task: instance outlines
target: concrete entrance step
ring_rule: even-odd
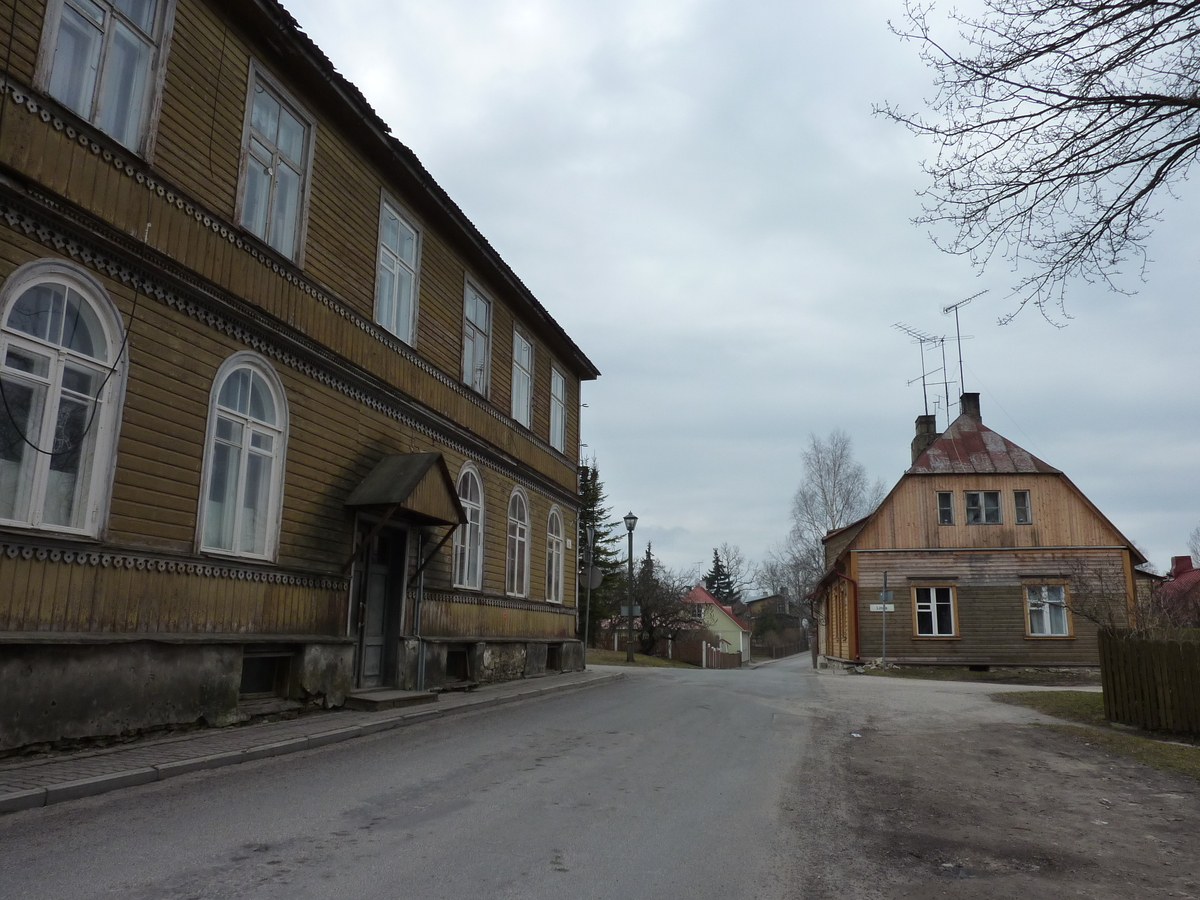
[[[348,709],[366,711],[380,711],[433,702],[438,699],[438,695],[427,691],[408,691],[385,688],[383,689],[365,689],[354,691],[347,697],[345,705]]]

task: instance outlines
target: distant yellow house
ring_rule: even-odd
[[[748,625],[734,615],[730,607],[724,605],[702,585],[697,585],[683,598],[685,602],[703,605],[703,627],[719,638],[721,651],[727,653],[740,653],[743,664],[750,659],[750,643],[751,633]]]

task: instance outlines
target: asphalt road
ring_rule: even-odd
[[[451,718],[285,757],[194,775],[0,818],[0,896],[7,898],[347,898],[675,898],[727,900],[799,896],[803,871],[796,864],[800,833],[815,801],[804,796],[804,772],[821,770],[813,757],[815,723],[826,679],[813,673],[806,655],[754,670],[633,670],[619,683]]]

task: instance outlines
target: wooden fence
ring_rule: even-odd
[[[775,659],[797,654],[809,649],[806,639],[801,641],[793,642],[773,646],[755,643],[751,643],[751,657],[756,660]]]
[[[1200,629],[1178,630],[1161,638],[1123,631],[1104,630],[1098,634],[1106,719],[1110,721],[1141,728],[1200,735]]]

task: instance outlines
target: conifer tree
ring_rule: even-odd
[[[621,535],[616,531],[620,523],[613,519],[594,458],[590,464],[580,467],[579,484],[581,506],[578,520],[581,551],[578,556],[581,575],[587,567],[587,525],[594,527],[594,550],[592,562],[603,574],[601,585],[591,591],[590,620],[587,637],[594,644],[599,635],[599,623],[618,614],[624,593],[624,559],[620,549]],[[586,578],[583,577],[578,595],[580,607],[579,637],[583,638],[584,616],[587,599]]]
[[[709,571],[704,577],[704,582],[708,591],[724,604],[729,605],[740,599],[741,592],[734,583],[726,565],[722,559],[718,548],[714,548],[712,566]]]

